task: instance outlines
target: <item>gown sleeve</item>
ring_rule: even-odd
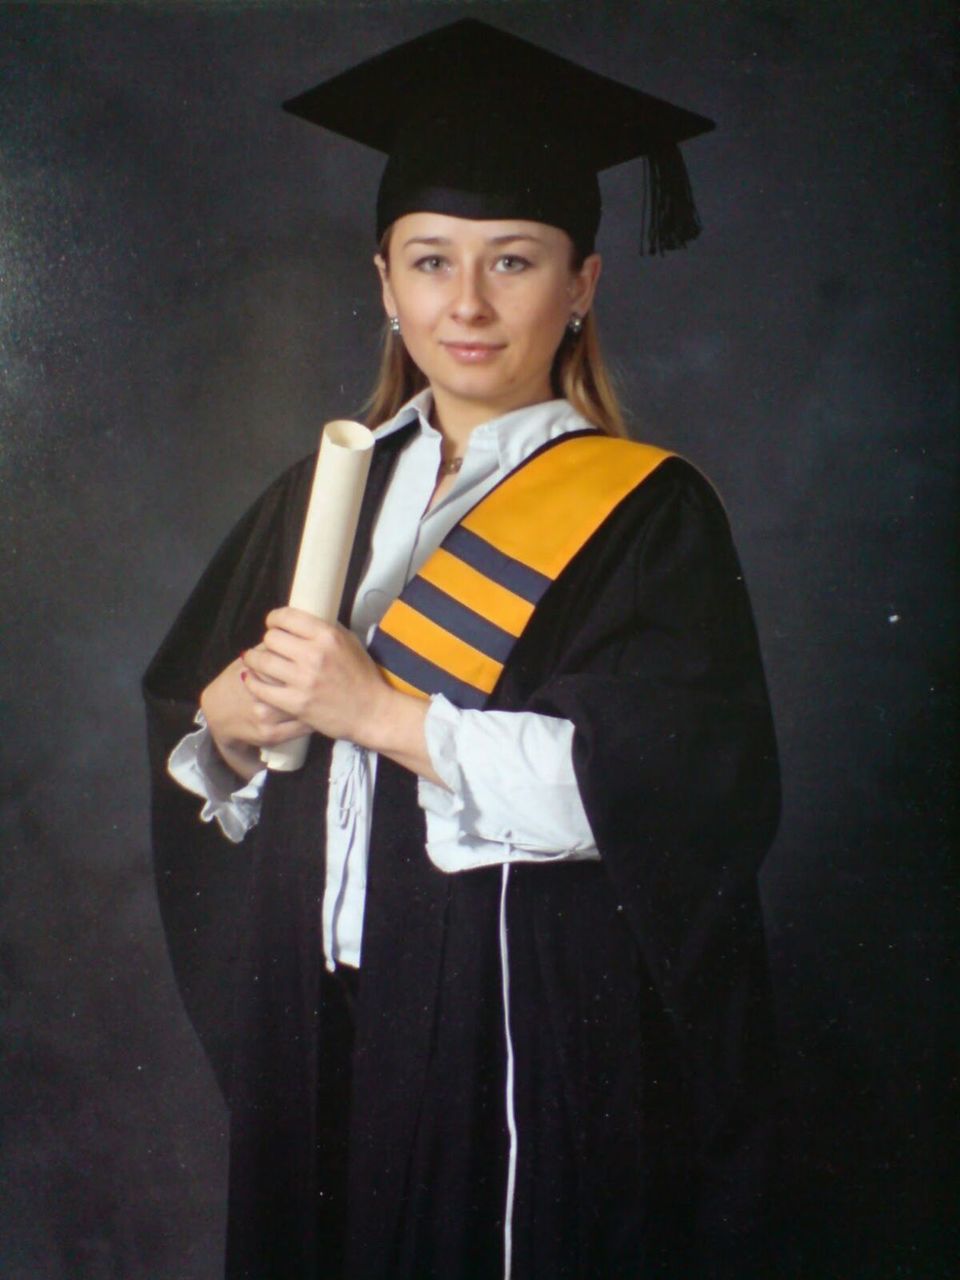
[[[144,676],[151,786],[151,824],[158,899],[173,968],[188,1014],[204,1046],[222,1088],[226,1089],[229,1053],[228,997],[249,862],[215,825],[198,822],[196,798],[171,779],[166,769],[171,750],[192,728],[201,690],[242,651],[261,640],[266,612],[286,600],[315,459],[309,457],[287,471],[254,504],[223,543],[184,606]]]
[[[701,1238],[717,1258],[758,1217],[773,1145],[775,1066],[757,873],[775,833],[779,810],[779,779],[775,738],[752,613],[724,510],[709,484],[688,464],[672,459],[617,511],[597,553],[571,574],[571,585],[557,596],[554,626],[561,639],[539,632],[530,643],[558,646],[556,674],[531,694],[530,709],[568,719],[575,725],[573,756],[580,791],[604,867],[633,936],[672,1042],[693,1122]]]

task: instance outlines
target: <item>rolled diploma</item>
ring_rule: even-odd
[[[326,424],[322,431],[316,467],[289,600],[290,605],[315,615],[327,622],[335,622],[339,611],[348,564],[355,536],[361,502],[371,460],[373,435],[364,425],[350,420],[335,420]],[[261,761],[274,771],[295,771],[303,766],[310,740],[308,735],[261,751]]]

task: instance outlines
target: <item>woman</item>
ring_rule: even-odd
[[[225,1078],[232,1115],[227,1273],[230,1277],[624,1277],[768,1274],[760,1245],[769,1141],[769,1029],[756,870],[776,825],[777,785],[772,729],[750,611],[721,506],[705,481],[682,460],[618,440],[622,424],[602,368],[591,309],[600,273],[598,168],[643,153],[650,169],[650,240],[661,249],[689,240],[698,228],[676,143],[710,124],[470,20],[392,50],[291,102],[289,110],[389,152],[378,200],[379,272],[390,337],[370,416],[378,436],[339,627],[281,605],[290,578],[312,465],[299,463],[267,492],[220,551],[147,674],[158,788],[154,812],[161,893],[190,1010]],[[213,827],[200,830],[192,798],[163,775],[168,768],[228,838],[250,844],[244,915],[216,881],[235,872]],[[265,778],[259,748],[312,733],[305,769]],[[220,1036],[221,975],[207,958],[235,948],[236,1017]]]

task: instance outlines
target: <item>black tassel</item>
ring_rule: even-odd
[[[683,247],[700,234],[701,226],[688,174],[678,146],[667,146],[644,157],[644,183],[642,209],[642,252],[652,255]]]

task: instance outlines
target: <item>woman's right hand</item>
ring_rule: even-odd
[[[253,696],[244,682],[246,669],[242,656],[230,664],[201,693],[200,706],[217,749],[224,760],[244,781],[249,781],[263,766],[260,759],[260,748],[271,746],[311,733],[310,728],[276,710]]]

